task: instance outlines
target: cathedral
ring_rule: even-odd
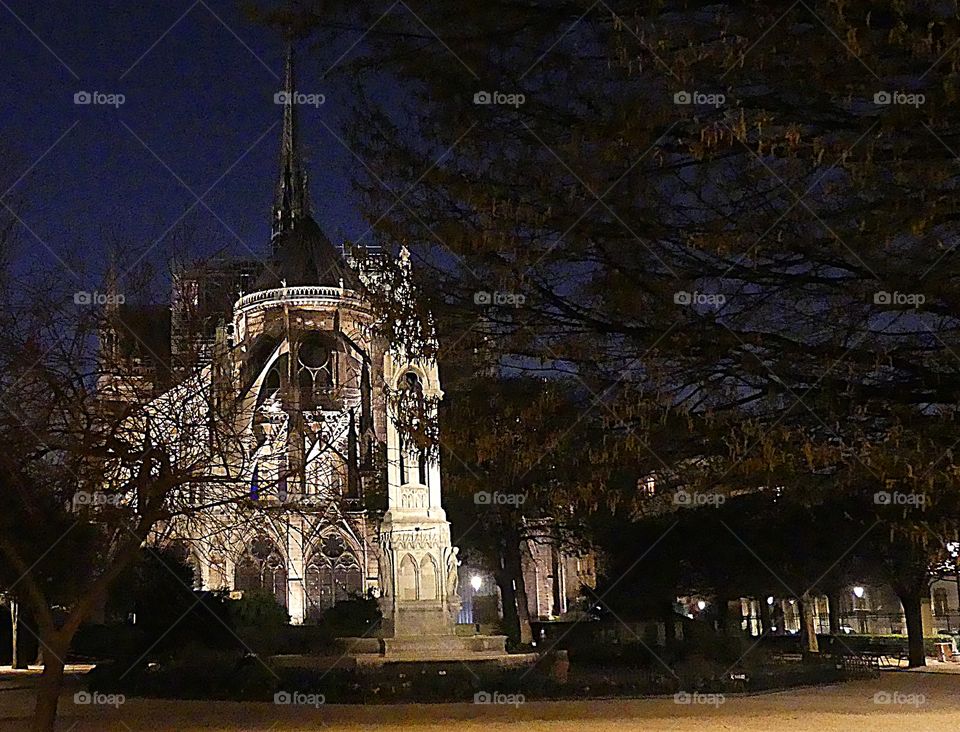
[[[436,406],[442,396],[436,362],[414,342],[433,339],[428,322],[401,324],[417,336],[404,343],[390,342],[370,295],[385,288],[393,298],[412,297],[409,257],[404,250],[395,263],[398,274],[385,285],[378,257],[343,256],[311,216],[306,173],[298,149],[292,53],[287,54],[279,176],[272,211],[270,257],[265,261],[230,259],[183,268],[174,273],[172,303],[166,314],[125,308],[122,326],[106,330],[101,348],[105,356],[138,363],[133,377],[102,385],[104,393],[119,404],[138,386],[153,393],[149,405],[151,434],[175,447],[179,460],[202,459],[206,479],[191,490],[182,510],[164,528],[164,539],[184,547],[200,589],[271,593],[296,624],[312,621],[337,602],[354,597],[378,597],[384,617],[383,637],[451,635],[459,612],[457,554],[441,502],[441,483],[437,451],[410,436],[435,432]]]

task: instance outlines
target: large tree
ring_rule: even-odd
[[[890,551],[915,550],[934,561],[957,519],[954,412],[957,399],[958,293],[954,248],[957,243],[957,96],[960,26],[952,10],[894,2],[604,3],[507,1],[491,4],[413,2],[303,15],[305,27],[372,29],[347,61],[357,80],[357,115],[344,142],[364,165],[359,184],[374,237],[407,241],[428,273],[441,332],[455,343],[460,333],[481,333],[504,356],[528,367],[572,371],[599,395],[618,381],[634,383],[623,399],[665,398],[675,407],[713,420],[734,412],[744,424],[722,449],[711,439],[706,471],[686,470],[688,481],[713,488],[780,487],[800,504],[818,504],[839,493],[874,507]],[[873,504],[877,491],[924,495],[927,514]],[[383,101],[384,75],[403,90]],[[915,663],[920,663],[916,623],[911,623]]]
[[[38,638],[44,662],[32,728],[53,730],[67,655],[77,630],[104,606],[111,586],[137,560],[143,549],[174,518],[199,509],[191,494],[199,484],[223,481],[231,468],[224,457],[236,449],[232,406],[221,399],[209,366],[183,374],[193,405],[205,405],[198,411],[183,410],[183,393],[158,397],[159,378],[143,379],[145,360],[158,355],[131,325],[137,306],[132,301],[119,308],[119,293],[111,288],[107,307],[99,307],[88,292],[73,293],[58,274],[25,266],[16,271],[0,302],[3,342],[0,367],[3,407],[0,411],[0,483],[5,509],[0,517],[0,586],[27,610],[32,621],[20,626]],[[132,349],[115,346],[135,340]],[[172,380],[174,365],[165,364]]]

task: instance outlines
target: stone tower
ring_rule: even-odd
[[[412,358],[404,346],[395,344],[384,354],[383,373],[388,392],[386,436],[388,506],[380,527],[381,610],[384,616],[384,637],[415,638],[452,636],[459,610],[457,549],[451,545],[450,526],[441,504],[441,480],[438,451],[415,445],[410,433],[413,422],[436,425],[437,405],[442,397],[437,366],[432,358]],[[405,249],[401,253],[401,283],[396,295],[410,298],[409,256]]]

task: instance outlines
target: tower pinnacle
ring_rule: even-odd
[[[299,222],[310,216],[307,176],[301,164],[297,142],[296,88],[294,78],[293,43],[288,41],[285,75],[284,91],[274,97],[276,101],[283,104],[283,124],[280,157],[280,174],[276,188],[272,224],[272,240],[275,247],[278,236],[296,227]]]

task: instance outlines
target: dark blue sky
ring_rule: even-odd
[[[20,227],[32,251],[50,261],[83,259],[93,271],[78,275],[93,287],[112,241],[141,251],[151,246],[196,200],[184,184],[200,196],[233,166],[204,199],[213,213],[198,204],[182,223],[199,239],[191,247],[196,254],[209,253],[226,244],[234,254],[267,254],[269,214],[277,168],[281,109],[272,102],[283,74],[283,44],[277,33],[244,19],[237,0],[169,0],[158,2],[0,0],[0,131],[0,193],[34,166],[4,199],[22,202],[18,211],[36,238]],[[349,180],[360,164],[327,130],[324,123],[341,134],[349,104],[338,104],[338,88],[347,88],[335,70],[321,82],[322,73],[357,39],[345,32],[334,46],[299,56],[298,85],[303,92],[326,94],[325,106],[301,108],[301,145],[307,157],[315,216],[335,243],[365,232],[352,203]],[[82,90],[126,95],[121,107],[74,105],[74,94]],[[169,238],[152,247],[149,257],[161,264],[170,254],[172,242]]]

